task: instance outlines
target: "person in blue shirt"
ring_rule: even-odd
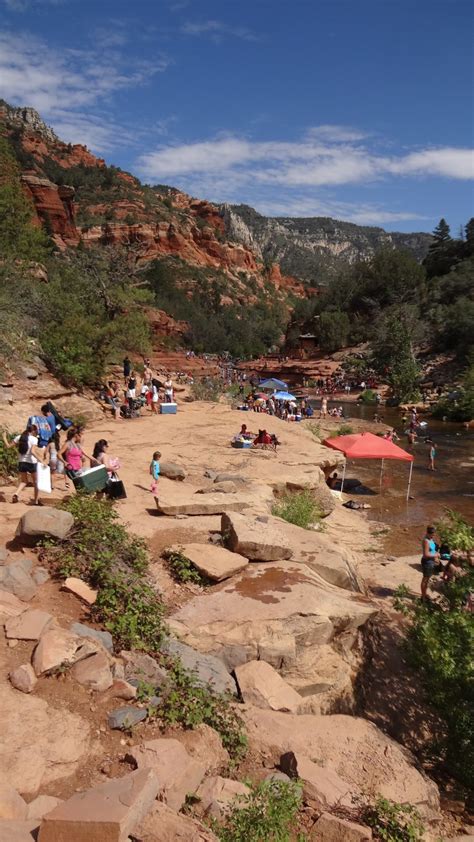
[[[435,567],[439,559],[438,548],[434,538],[437,529],[433,526],[428,526],[424,537],[422,541],[422,552],[421,565],[423,574],[421,584],[421,597],[423,601],[428,600],[427,591],[429,580],[435,571]]]
[[[149,467],[149,472],[152,478],[150,490],[154,496],[157,507],[158,509],[158,483],[160,475],[160,462],[161,454],[159,451],[155,451],[153,454],[152,460]]]

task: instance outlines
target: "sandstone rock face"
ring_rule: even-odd
[[[316,837],[321,842],[353,842],[365,842],[373,839],[371,829],[340,818],[327,813],[323,813],[314,826]]]
[[[250,661],[245,664],[236,667],[235,672],[240,692],[245,703],[261,708],[269,708],[273,710],[286,711],[297,713],[302,701],[301,697],[290,685],[286,683],[272,666],[264,661]]]
[[[38,830],[39,822],[37,819],[27,819],[25,820],[0,820],[0,842],[32,842],[36,837],[36,831]]]
[[[213,729],[205,724],[201,724],[194,728],[180,733],[180,741],[190,755],[197,761],[205,766],[206,772],[215,774],[229,763],[229,755],[226,749],[223,747],[220,735]]]
[[[330,585],[304,565],[285,562],[275,562],[271,565],[249,565],[243,573],[190,601],[170,618],[170,626],[182,640],[203,652],[220,655],[230,669],[249,660],[264,660],[278,669],[296,664],[298,655],[308,646],[316,647],[338,639],[341,635],[354,632],[375,613],[375,608],[368,599]]]
[[[249,787],[238,781],[218,776],[214,776],[206,778],[197,790],[196,795],[200,800],[200,806],[206,815],[211,816],[219,820],[223,819],[231,806],[237,799],[242,797],[249,793]]]
[[[173,739],[159,739],[145,742],[140,746],[135,746],[130,750],[130,755],[137,765],[139,770],[152,769],[155,773],[162,786],[161,797],[170,808],[179,811],[183,805],[187,794],[194,793],[203,779],[205,772],[205,766],[190,756],[181,743]]]
[[[4,819],[23,820],[27,818],[27,805],[23,798],[18,793],[10,784],[7,780],[2,778],[0,781],[0,819]]]
[[[211,685],[214,691],[219,694],[228,693],[235,695],[236,691],[235,681],[229,673],[222,660],[212,655],[204,654],[177,640],[169,639],[163,644],[162,650],[168,654],[179,658],[184,668],[195,675],[195,680],[203,686]]]
[[[16,534],[20,539],[26,542],[33,541],[43,537],[50,537],[57,538],[61,540],[65,539],[69,533],[74,523],[74,519],[71,513],[50,507],[34,507],[23,514],[17,527]]]
[[[34,670],[31,664],[27,663],[19,666],[12,671],[9,676],[10,681],[13,687],[18,690],[25,693],[30,693],[34,690],[37,680]]]
[[[289,559],[292,555],[292,551],[279,524],[276,520],[269,518],[264,521],[237,514],[224,513],[222,517],[221,524],[221,530],[226,544],[231,551],[238,553],[253,561],[276,561],[284,559]]]
[[[24,795],[35,795],[40,787],[45,786],[74,772],[77,764],[84,757],[91,754],[89,727],[88,722],[64,709],[59,710],[49,705],[43,700],[33,696],[22,695],[9,688],[7,684],[1,684],[0,689],[0,705],[3,721],[8,723],[8,729],[0,729],[0,774],[6,776],[11,785]]]
[[[329,713],[348,713],[352,711],[355,704],[353,688],[353,681],[358,663],[352,664],[354,657],[349,650],[345,658],[329,644],[316,647],[309,646],[300,651],[296,662],[288,665],[284,664],[281,671],[284,680],[302,696],[299,712],[304,713],[324,714]],[[338,650],[344,647],[344,634],[338,640]]]
[[[349,807],[353,806],[350,794],[350,786],[335,772],[329,768],[320,766],[301,753],[288,752],[280,757],[280,768],[291,777],[297,777],[303,785],[303,797],[304,801],[319,810],[324,810],[337,806],[344,806]]]
[[[280,755],[291,751],[299,755],[304,755],[314,762],[337,773],[349,785],[351,795],[365,792],[370,795],[380,794],[394,801],[414,804],[425,817],[432,818],[439,814],[439,794],[436,785],[417,770],[413,764],[413,757],[395,742],[386,736],[372,723],[356,717],[340,715],[325,716],[295,715],[250,708],[243,713],[251,745],[266,752],[273,749]]]
[[[137,832],[141,842],[218,842],[217,837],[206,827],[182,814],[178,814],[163,803],[157,801],[147,816],[141,824]]]
[[[249,562],[245,557],[221,547],[208,544],[189,543],[171,548],[171,551],[179,552],[191,561],[194,566],[200,573],[213,581],[220,582],[243,570]]]
[[[44,817],[41,824],[38,842],[58,842],[63,839],[69,842],[124,842],[128,836],[139,824],[151,808],[160,788],[160,783],[151,768],[135,771],[124,777],[109,781],[85,792],[78,793],[59,805]]]
[[[19,616],[10,618],[5,624],[6,638],[14,638],[22,640],[39,640],[42,634],[51,623],[52,619],[52,615],[39,609],[31,609],[24,612]]]
[[[109,657],[104,650],[93,655],[76,663],[71,671],[74,678],[80,684],[98,692],[103,692],[112,687],[113,681]]]
[[[252,505],[252,501],[245,493],[228,494],[224,495],[220,493],[202,495],[196,493],[196,489],[185,489],[160,486],[159,490],[158,503],[158,509],[163,515],[173,516],[185,514],[195,516],[222,514],[224,512],[241,512]]]
[[[30,174],[23,174],[21,178],[25,190],[32,198],[36,211],[39,220],[43,221],[48,220],[53,229],[55,242],[62,248],[66,245],[77,245],[80,238],[79,234],[75,226],[73,197],[75,192],[74,188],[63,185],[59,186],[45,178],[41,178]]]
[[[96,653],[100,645],[91,640],[79,637],[66,630],[58,628],[51,628],[44,633],[34,651],[32,662],[36,675],[39,676],[64,664],[71,665],[80,660]]]
[[[93,589],[80,579],[75,577],[68,577],[63,584],[63,589],[72,593],[87,604],[90,605],[94,604],[97,598],[97,591]]]

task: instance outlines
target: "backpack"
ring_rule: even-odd
[[[28,420],[28,425],[35,425],[38,429],[38,446],[43,447],[49,443],[53,436],[53,432],[46,417],[44,416],[31,416]]]

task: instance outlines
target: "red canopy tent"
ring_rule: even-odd
[[[396,445],[392,441],[385,439],[370,432],[364,432],[357,434],[340,436],[324,440],[323,444],[331,448],[342,452],[346,458],[359,459],[380,459],[382,463],[381,471],[385,459],[390,459],[410,462],[410,469],[407,493],[408,500],[411,483],[414,456]],[[346,466],[345,462],[341,486],[341,492],[343,489]]]

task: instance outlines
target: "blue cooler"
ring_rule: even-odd
[[[231,446],[238,449],[250,449],[252,446],[253,442],[251,441],[231,441]]]
[[[177,413],[177,405],[174,401],[170,403],[160,403],[160,414],[166,414],[173,415]]]

